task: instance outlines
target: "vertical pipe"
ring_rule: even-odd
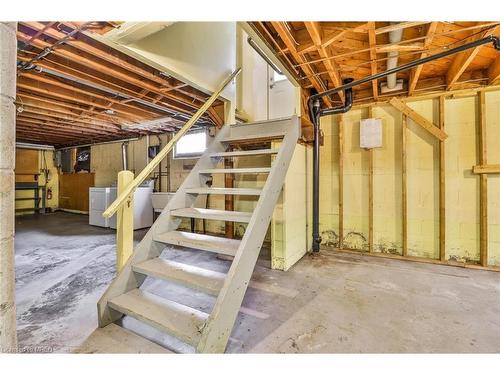
[[[16,61],[17,41],[16,36],[17,22],[0,22],[0,29],[0,219],[0,353],[15,351],[17,347],[15,293],[14,230],[15,200],[14,179],[15,157],[15,107],[14,103],[16,94]]]
[[[123,142],[121,146],[122,156],[122,170],[128,170],[128,148],[128,142]]]
[[[319,252],[320,249],[321,237],[319,233],[319,183],[320,185],[319,176],[319,169],[320,147],[320,102],[318,98],[313,104],[314,112],[315,116],[314,121],[314,132],[313,155],[313,224],[312,233],[313,239],[312,248],[313,252]]]

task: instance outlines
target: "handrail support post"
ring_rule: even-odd
[[[127,261],[132,254],[133,250],[134,219],[133,200],[133,191],[126,201],[126,203],[120,206],[117,211],[116,242],[116,266],[117,272],[120,272]],[[118,172],[117,196],[124,192],[129,184],[131,184],[134,179],[134,175],[131,171],[126,170]]]

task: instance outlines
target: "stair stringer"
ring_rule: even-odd
[[[196,348],[196,352],[207,353],[223,353],[226,346],[251,277],[263,242],[276,204],[278,200],[295,147],[300,134],[300,123],[297,116],[292,116],[280,148],[256,206],[241,242],[212,311],[202,331],[202,336]]]
[[[217,161],[209,154],[225,151],[226,147],[220,140],[226,137],[230,134],[230,125],[225,125],[218,133],[205,151],[155,222],[143,238],[135,248],[133,254],[126,263],[121,271],[113,280],[98,302],[97,306],[99,327],[103,327],[121,318],[124,315],[113,309],[108,306],[108,301],[135,288],[139,288],[145,280],[145,276],[134,272],[131,266],[159,256],[166,246],[153,240],[154,236],[159,232],[172,231],[176,230],[181,222],[181,218],[174,217],[169,213],[173,210],[183,208],[192,207],[195,202],[197,195],[185,193],[187,189],[197,187],[203,187],[210,176],[200,174],[201,170],[216,167]]]

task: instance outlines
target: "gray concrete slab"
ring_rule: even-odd
[[[228,352],[322,353],[425,352],[500,352],[500,273],[369,257],[353,254],[323,252],[318,256],[307,256],[286,273],[269,269],[262,261],[257,266],[227,348]],[[17,218],[16,243],[17,297],[19,344],[25,347],[49,347],[58,352],[107,352],[140,352],[157,351],[157,344],[183,352],[192,352],[192,348],[131,318],[126,318],[117,323],[152,341],[151,350],[133,335],[130,343],[118,346],[101,330],[97,330],[96,305],[98,299],[114,275],[114,231],[88,226],[86,216],[57,213],[45,216]],[[142,288],[156,294],[208,312],[214,303],[214,298],[165,281],[147,279]],[[167,249],[162,257],[222,272],[227,271],[230,263],[209,253],[186,249]],[[107,329],[114,333],[121,332],[114,325]],[[135,233],[137,241],[143,234],[143,230]]]

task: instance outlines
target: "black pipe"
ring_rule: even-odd
[[[353,79],[344,79],[343,85],[317,94],[311,95],[308,100],[308,105],[309,115],[314,127],[313,160],[313,224],[312,233],[313,239],[312,248],[313,252],[319,252],[321,241],[321,237],[319,233],[319,184],[320,144],[320,120],[321,116],[345,113],[351,109],[353,100],[352,91],[353,87],[382,78],[395,73],[411,69],[416,66],[450,55],[457,53],[489,43],[493,43],[496,50],[500,50],[500,38],[495,36],[489,36],[482,39],[436,54],[420,59],[414,61],[389,70],[354,81]],[[321,98],[344,90],[345,98],[345,103],[343,106],[330,108],[321,108]]]
[[[345,104],[342,106],[333,108],[321,109],[320,99],[315,99],[312,108],[312,116],[314,116],[314,139],[313,162],[313,226],[312,230],[313,234],[313,243],[312,248],[314,252],[318,252],[322,238],[319,233],[319,182],[320,136],[320,117],[327,114],[336,114],[348,112],[352,107],[352,102],[353,98],[352,93],[352,88],[349,88],[344,91],[345,95]],[[353,78],[348,78],[343,81],[344,85],[352,82]]]

